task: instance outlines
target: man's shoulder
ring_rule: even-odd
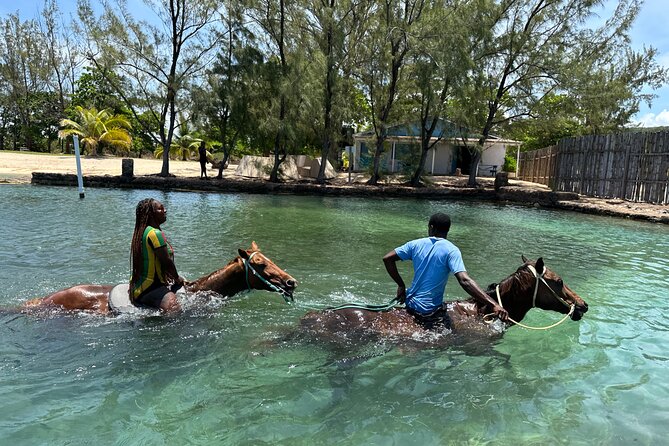
[[[452,242],[451,241],[444,238],[442,238],[437,240],[437,245],[443,250],[450,252],[460,251],[458,247]]]

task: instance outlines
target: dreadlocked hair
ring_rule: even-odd
[[[142,241],[144,232],[148,224],[148,222],[154,211],[154,204],[156,200],[152,198],[148,198],[140,201],[136,208],[136,219],[134,231],[131,244],[131,249],[130,258],[132,274],[131,283],[136,283],[140,278],[143,261],[142,258]]]

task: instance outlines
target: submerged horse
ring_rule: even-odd
[[[507,326],[521,321],[532,307],[559,312],[566,315],[575,321],[579,320],[588,309],[587,303],[565,284],[560,276],[546,267],[542,258],[532,262],[522,256],[523,264],[515,272],[497,284],[490,285],[486,293],[505,308],[513,322],[506,323],[496,322],[497,329],[485,319],[493,312],[490,305],[481,303],[472,298],[448,303],[448,312],[452,322],[453,333],[473,333],[478,335],[499,336]],[[393,308],[387,311],[375,311],[357,308],[343,308],[309,312],[300,321],[301,330],[312,337],[334,342],[342,340],[349,343],[352,337],[361,339],[371,337],[382,339],[430,339],[427,331],[415,322],[413,317],[401,308]]]
[[[212,291],[224,297],[232,296],[242,291],[251,289],[266,290],[280,293],[286,299],[292,299],[293,292],[297,285],[297,281],[291,276],[280,268],[260,251],[256,243],[252,242],[251,248],[247,250],[238,249],[238,255],[224,267],[220,269],[191,282],[186,282],[185,287],[187,292]],[[58,291],[45,297],[30,300],[22,305],[22,310],[27,311],[59,309],[69,311],[86,311],[104,314],[112,313],[109,303],[109,295],[115,285],[104,285],[82,284]]]

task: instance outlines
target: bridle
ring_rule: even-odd
[[[249,281],[249,271],[273,291],[279,293],[283,298],[286,303],[290,303],[294,300],[291,295],[281,288],[273,284],[266,279],[259,273],[254,269],[250,262],[254,255],[258,253],[258,251],[254,251],[247,259],[242,258],[245,268],[245,277],[248,291],[249,289],[249,292],[252,288]]]
[[[545,280],[543,276],[546,270],[545,270],[540,274],[538,274],[534,266],[528,264],[527,267],[532,273],[536,279],[532,301],[532,308],[536,307],[536,299],[540,282],[543,282],[557,300],[564,305],[569,308],[569,312],[559,321],[549,326],[541,327],[534,327],[525,325],[510,318],[507,319],[515,324],[527,329],[540,330],[544,330],[552,328],[560,324],[572,315],[575,309],[575,304],[569,304],[552,289]],[[496,296],[500,307],[503,307],[499,290],[499,283],[495,289]]]

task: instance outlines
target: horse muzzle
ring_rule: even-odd
[[[571,316],[572,321],[577,321],[581,319],[586,312],[588,311],[588,307],[587,303],[583,302],[584,303],[575,305],[574,310]]]
[[[291,278],[292,279],[278,281],[280,283],[273,283],[280,291],[287,303],[289,298],[292,303],[294,300],[293,295],[294,291],[297,286],[297,281]]]

